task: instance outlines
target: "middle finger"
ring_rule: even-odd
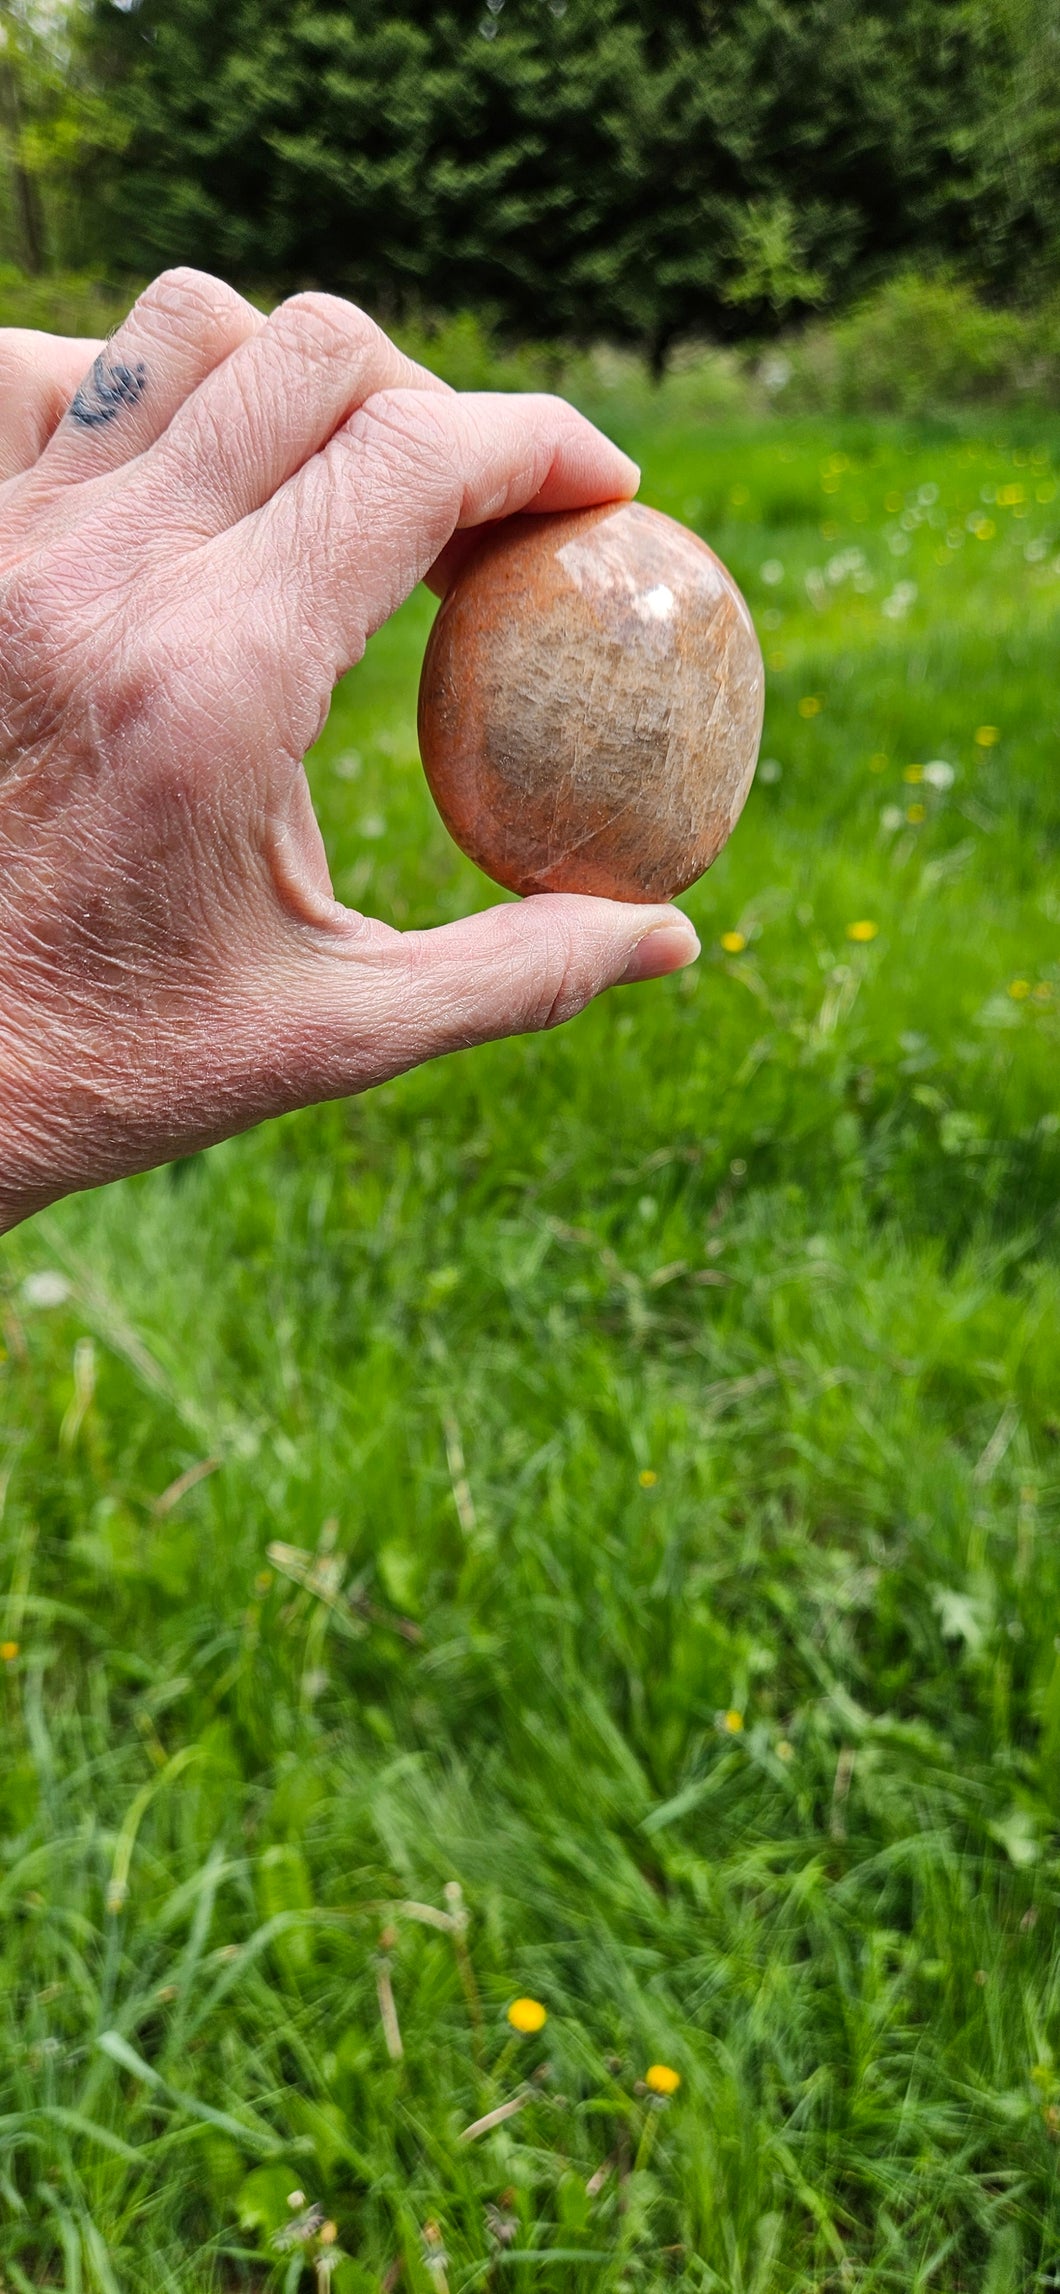
[[[260,508],[329,441],[339,427],[373,394],[390,387],[448,393],[448,385],[405,356],[364,312],[337,297],[315,293],[296,296],[275,311],[260,332],[202,384],[171,423],[143,475],[168,505],[177,501],[205,536],[218,533]]]

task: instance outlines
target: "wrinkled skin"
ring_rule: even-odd
[[[0,1229],[56,1197],[186,1153],[294,1106],[365,1089],[437,1053],[567,1019],[606,985],[674,970],[697,953],[692,928],[677,910],[547,894],[428,932],[400,933],[336,903],[301,761],[323,725],[333,685],[420,577],[443,591],[482,523],[527,509],[563,509],[630,494],[634,466],[565,404],[551,398],[456,394],[407,360],[362,312],[329,296],[298,296],[265,320],[221,282],[184,270],[157,279],[107,346],[0,331]]]

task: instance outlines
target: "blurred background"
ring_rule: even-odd
[[[0,0],[0,323],[99,333],[165,263],[212,267],[266,305],[304,284],[355,296],[459,387],[562,388],[641,460],[646,498],[702,532],[745,588],[767,656],[767,721],[758,777],[732,845],[684,900],[704,944],[692,974],[614,996],[551,1037],[488,1047],[49,1212],[5,1240],[0,1281],[0,2288],[449,2294],[535,2282],[568,2294],[1026,2294],[1060,2287],[1060,1269],[1060,797],[1060,15],[1053,0],[477,0],[447,7],[192,0],[35,7]],[[431,925],[498,897],[446,839],[415,749],[415,686],[434,601],[417,592],[340,687],[309,769],[339,896],[401,925]]]
[[[354,296],[386,319],[440,332],[441,356],[484,358],[486,343],[535,343],[561,362],[572,344],[630,347],[658,380],[692,345],[739,346],[723,371],[793,402],[908,404],[912,396],[1055,399],[1060,353],[1060,32],[1051,0],[896,0],[855,9],[848,0],[676,1],[662,9],[642,0],[463,0],[457,6],[271,5],[268,0],[5,0],[0,13],[0,284],[5,310],[82,328],[120,312],[132,286],[175,260],[213,269],[267,300],[307,284]],[[896,331],[913,374],[902,379],[892,347]],[[763,354],[784,333],[795,355]]]

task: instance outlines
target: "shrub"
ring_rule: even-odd
[[[0,265],[0,326],[31,328],[62,335],[98,337],[106,335],[119,322],[135,296],[137,286],[117,287],[91,275],[75,273],[50,274],[31,278],[12,265]]]
[[[937,416],[965,407],[1060,408],[1060,296],[1035,311],[998,310],[981,303],[968,286],[952,277],[905,272],[885,283],[841,317],[814,323],[755,349],[691,340],[677,346],[658,381],[639,351],[605,342],[583,349],[564,343],[518,343],[501,333],[488,315],[467,310],[444,316],[424,314],[393,329],[403,349],[459,390],[560,391],[605,427],[643,427],[660,419],[693,426],[765,412]],[[0,265],[0,326],[28,326],[64,334],[106,335],[125,313],[140,283],[113,284],[91,275],[68,273],[31,279],[12,267]],[[256,290],[251,298],[266,310],[276,297]]]
[[[1060,390],[1060,312],[1055,305],[1041,314],[993,309],[983,304],[965,284],[944,276],[924,276],[908,272],[895,277],[837,321],[812,325],[785,347],[791,375],[782,393],[785,411],[876,412],[910,416],[937,413],[965,405],[1055,404]]]

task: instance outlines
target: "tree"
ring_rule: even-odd
[[[86,245],[79,217],[78,182],[89,154],[113,159],[123,146],[126,130],[120,107],[108,101],[93,84],[89,58],[84,54],[75,0],[0,0],[0,252],[31,277],[61,264],[76,261]]]
[[[0,0],[0,145],[7,196],[0,207],[0,225],[15,261],[30,275],[38,275],[45,266],[47,248],[44,216],[37,173],[31,164],[30,133],[45,99],[54,87],[56,76],[39,12],[18,0]]]
[[[661,363],[672,340],[685,333],[755,334],[912,259],[987,266],[976,193],[990,178],[988,113],[1019,72],[1020,27],[998,27],[997,9],[1033,9],[1032,0],[818,0],[636,0],[274,0],[149,0],[117,10],[109,0],[87,0],[78,53],[126,136],[121,151],[94,150],[97,244],[140,270],[179,258],[211,265],[244,282],[318,283],[356,294],[384,312],[477,306],[520,334],[634,338]],[[990,209],[995,239],[1023,227],[998,192]]]

